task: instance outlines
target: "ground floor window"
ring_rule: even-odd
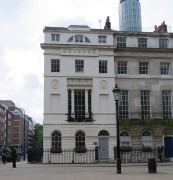
[[[152,136],[150,132],[146,131],[147,132],[143,132],[142,137],[142,146],[145,147],[149,147],[150,148],[151,147],[152,149]]]
[[[130,137],[128,132],[124,131],[120,133],[120,146],[130,146]]]
[[[57,150],[61,149],[61,136],[60,132],[53,132],[52,135],[52,150]]]
[[[85,134],[82,132],[77,132],[76,135],[76,149],[85,148],[86,147],[85,144]]]

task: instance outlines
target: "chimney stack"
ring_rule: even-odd
[[[163,23],[159,26],[157,28],[157,25],[155,25],[155,31],[153,32],[155,32],[167,33],[167,24],[166,26],[165,21],[163,21]]]
[[[108,15],[105,23],[104,29],[111,30],[111,23]]]

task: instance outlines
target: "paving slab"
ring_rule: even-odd
[[[141,164],[122,164],[122,174],[116,174],[116,164],[79,164],[29,164],[25,161],[20,161],[22,162],[17,162],[16,168],[12,168],[12,163],[0,164],[0,180],[33,180],[31,179],[38,180],[126,180],[124,179],[131,180],[147,180],[145,179],[152,180],[173,180],[173,163],[168,163],[158,164],[157,169],[157,174],[148,174],[148,168],[147,163]]]

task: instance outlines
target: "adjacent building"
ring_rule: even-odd
[[[173,33],[159,33],[127,32],[111,30],[109,19],[106,20],[105,29],[92,29],[87,26],[72,25],[66,28],[58,27],[44,27],[45,42],[40,45],[44,52],[44,119],[43,124],[44,128],[43,139],[44,148],[62,149],[67,148],[93,148],[99,145],[99,159],[114,159],[114,148],[116,145],[116,122],[115,105],[112,90],[116,83],[121,90],[120,95],[119,109],[120,125],[120,134],[121,146],[131,146],[134,148],[141,148],[144,146],[154,148],[161,146],[169,146],[170,152],[169,157],[173,157],[173,127],[169,125],[173,117],[172,108],[173,92]],[[135,1],[135,7],[139,7],[139,1]],[[121,5],[127,1],[120,1]],[[130,122],[124,124],[124,120]]]
[[[17,146],[19,152],[23,153],[25,147],[25,151],[27,152],[28,147],[28,143],[30,145],[32,142],[31,137],[33,137],[33,127],[32,122],[33,124],[32,118],[26,115],[24,109],[16,107],[14,103],[12,101],[8,100],[0,100],[0,147],[1,145],[0,150],[1,150],[5,147],[10,147],[14,145]],[[25,133],[25,137],[24,135]]]
[[[119,27],[120,31],[134,31],[141,32],[142,30],[141,13],[141,8],[139,0],[120,0],[119,9]]]

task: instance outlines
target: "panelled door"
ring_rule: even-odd
[[[99,159],[109,159],[109,141],[108,137],[99,137]]]
[[[165,148],[165,156],[168,157],[173,157],[173,137],[166,137],[164,138]]]

